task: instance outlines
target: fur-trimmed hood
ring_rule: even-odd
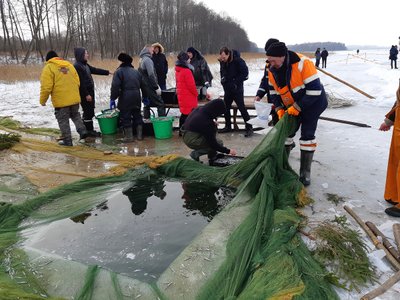
[[[154,47],[159,47],[160,50],[159,53],[164,53],[164,48],[161,44],[157,42],[157,43],[152,44],[153,47],[156,48]]]

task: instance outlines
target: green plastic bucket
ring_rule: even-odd
[[[173,117],[159,117],[155,118],[151,118],[151,121],[153,125],[154,133],[156,139],[168,139],[172,137],[173,127]]]
[[[101,114],[96,114],[96,118],[99,124],[100,130],[103,135],[108,135],[117,133],[119,112],[115,110],[107,109],[109,110],[103,110]]]

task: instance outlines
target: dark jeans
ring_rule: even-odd
[[[395,60],[391,59],[391,69],[393,69],[393,61],[394,63],[394,68],[397,69],[397,60]]]
[[[81,98],[81,106],[83,111],[82,118],[85,126],[88,131],[93,131],[93,118],[95,114],[95,99],[93,94],[92,96],[92,101],[90,102],[87,101],[86,98]]]
[[[327,59],[325,58],[326,59],[322,58],[322,68],[326,68]]]
[[[224,96],[224,100],[226,108],[224,115],[225,119],[225,126],[229,128],[231,127],[231,112],[230,112],[232,105],[233,102],[235,102],[241,114],[241,115],[245,122],[247,122],[250,118],[250,117],[245,106],[244,99],[244,95],[243,88],[238,88],[234,91],[229,91],[224,88],[225,95]]]

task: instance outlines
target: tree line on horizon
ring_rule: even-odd
[[[319,47],[322,51],[322,49],[325,48],[329,51],[331,51],[348,50],[344,43],[334,42],[314,42],[310,43],[304,43],[292,45],[288,45],[288,49],[297,52],[315,52]]]
[[[0,45],[2,52],[9,55],[14,60],[25,64],[34,52],[43,59],[47,51],[51,49],[58,51],[61,57],[70,57],[75,46],[84,46],[92,53],[99,53],[101,58],[113,58],[123,51],[136,56],[146,44],[159,42],[166,48],[167,52],[173,52],[185,50],[191,45],[204,53],[217,53],[222,45],[242,51],[248,51],[252,45],[248,38],[246,31],[233,19],[225,15],[219,15],[212,11],[201,3],[197,4],[192,0],[0,0],[0,16],[1,20]]]

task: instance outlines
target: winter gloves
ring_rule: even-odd
[[[293,104],[292,106],[290,106],[287,110],[287,112],[289,115],[298,116],[300,112],[298,109],[297,110]]]
[[[111,98],[110,103],[110,109],[115,109],[116,108],[116,104],[115,100],[112,100]]]

